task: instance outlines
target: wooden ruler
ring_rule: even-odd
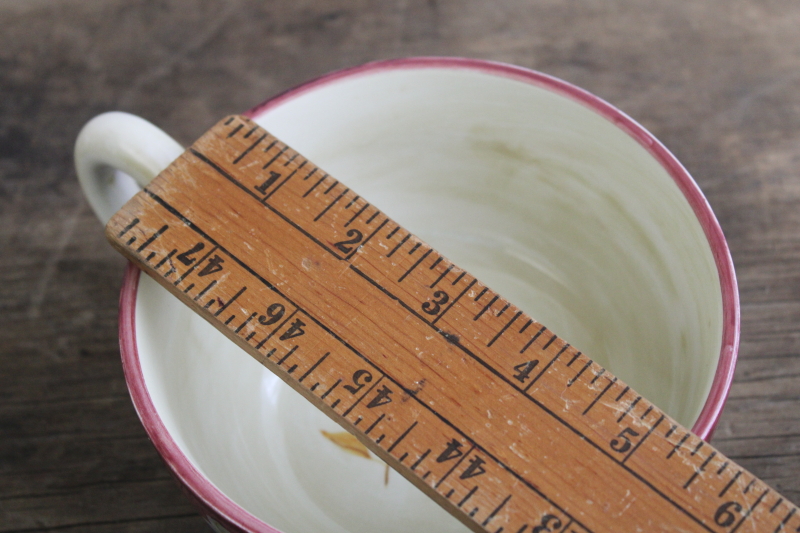
[[[350,432],[384,460],[473,530],[495,533],[678,532],[800,532],[800,514],[792,503],[683,427],[592,360],[391,220],[379,209],[246,118],[235,116],[218,123],[111,219],[106,234],[113,245],[193,309]]]

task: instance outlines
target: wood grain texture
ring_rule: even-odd
[[[105,243],[101,228],[82,199],[72,168],[72,146],[80,126],[98,112],[117,108],[144,116],[188,144],[222,116],[245,110],[270,95],[325,72],[375,59],[419,54],[462,55],[510,62],[553,74],[596,93],[644,124],[687,166],[707,196],[726,234],[737,270],[742,303],[742,344],[734,388],[712,443],[793,501],[800,501],[800,163],[800,5],[793,1],[615,2],[431,1],[226,2],[224,7],[209,0],[161,2],[143,0],[26,2],[5,0],[0,7],[0,367],[0,531],[198,531],[204,527],[150,446],[128,399],[117,353],[116,309],[124,261]]]

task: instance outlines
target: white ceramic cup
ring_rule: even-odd
[[[727,245],[710,207],[687,171],[652,135],[617,109],[578,88],[545,75],[509,65],[455,58],[416,58],[375,63],[330,74],[282,94],[247,113],[251,118],[362,195],[383,211],[596,360],[700,436],[709,437],[729,391],[738,347],[739,312],[736,282]],[[171,470],[200,505],[213,527],[230,531],[341,532],[466,532],[464,527],[396,473],[387,474],[381,461],[349,453],[325,435],[342,429],[150,279],[129,266],[122,289],[120,327],[122,358],[133,401],[148,433]],[[112,113],[95,118],[82,131],[76,145],[77,173],[93,208],[104,222],[125,200],[180,154],[182,147],[156,127],[131,115]]]

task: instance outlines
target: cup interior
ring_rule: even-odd
[[[279,98],[252,114],[256,121],[427,242],[608,369],[687,427],[693,427],[708,398],[723,346],[723,293],[715,255],[694,205],[650,146],[593,106],[542,78],[528,79],[483,68],[409,64],[399,68],[375,68],[335,77]],[[146,276],[141,277],[135,304],[136,340],[142,376],[157,414],[181,453],[207,480],[249,514],[285,532],[462,531],[468,530],[376,457],[348,444],[342,429]]]

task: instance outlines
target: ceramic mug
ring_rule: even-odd
[[[563,81],[522,68],[484,61],[452,58],[416,58],[373,63],[324,76],[269,100],[246,115],[365,197],[383,211],[603,365],[701,437],[708,438],[717,422],[731,383],[738,345],[739,317],[737,287],[728,248],[711,209],[687,170],[648,132],[610,104]],[[436,532],[466,531],[465,527],[380,461],[314,407],[136,268],[127,268],[121,296],[120,329],[122,359],[133,402],[155,447],[216,529],[229,531]],[[93,208],[103,221],[183,151],[177,142],[144,120],[118,112],[94,118],[82,131],[76,144],[77,173]]]

